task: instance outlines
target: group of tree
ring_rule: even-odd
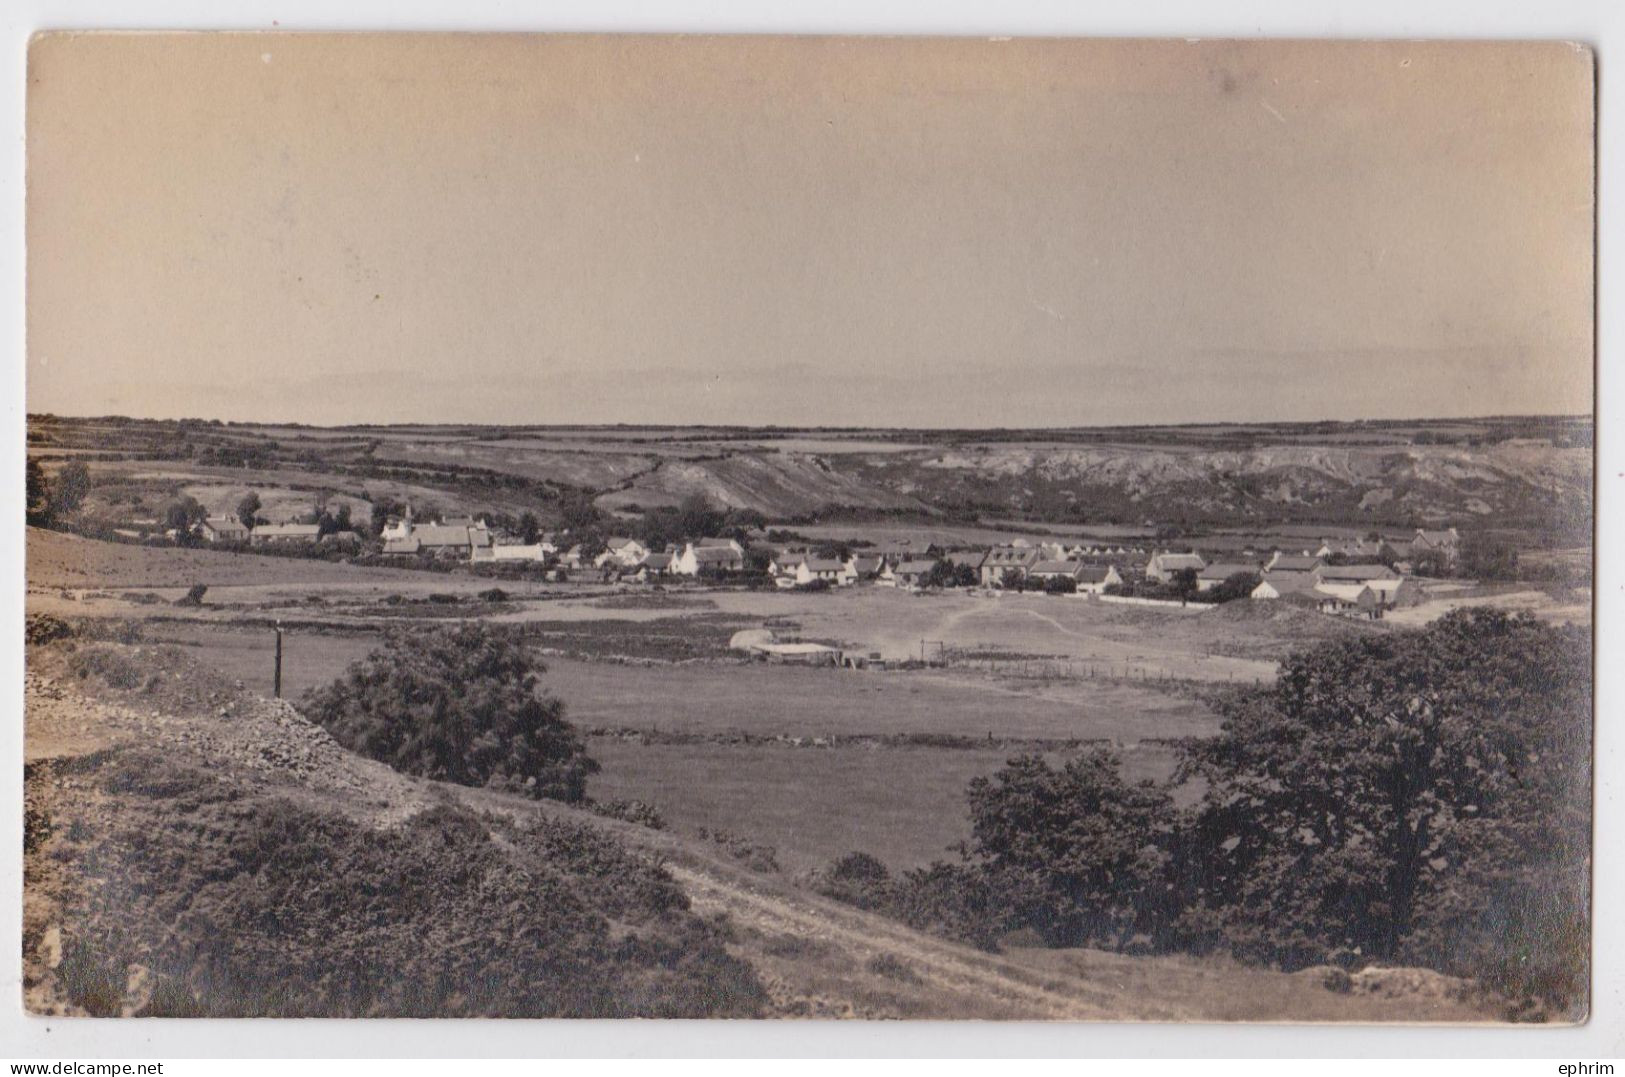
[[[1006,931],[1028,928],[1050,945],[1206,953],[1224,949],[1237,958],[1292,970],[1313,965],[1407,964],[1470,977],[1539,1014],[1571,1016],[1584,1010],[1588,978],[1589,930],[1591,679],[1589,638],[1580,630],[1482,608],[1458,611],[1423,629],[1328,642],[1287,659],[1274,686],[1237,691],[1223,702],[1220,735],[1183,744],[1178,772],[1167,783],[1128,782],[1114,753],[1102,749],[1057,766],[1038,756],[1018,757],[968,790],[973,837],[961,865],[939,865],[960,891],[950,928],[962,937],[985,943]],[[904,916],[925,875],[875,883],[873,868],[849,865],[834,891],[859,887],[866,902]]]
[[[81,509],[91,487],[90,472],[82,461],[71,461],[58,470],[54,476],[47,476],[38,461],[29,458],[25,470],[25,519],[30,526],[50,527],[71,517]]]

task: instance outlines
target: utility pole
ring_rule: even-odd
[[[283,635],[279,622],[274,629],[275,633],[274,694],[274,698],[281,699],[282,669]]]

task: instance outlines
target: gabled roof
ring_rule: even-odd
[[[1078,562],[1066,560],[1049,560],[1040,562],[1032,567],[1029,571],[1034,575],[1059,575],[1076,576],[1082,567]]]
[[[1387,566],[1379,564],[1364,564],[1362,565],[1326,566],[1322,569],[1321,577],[1324,582],[1349,582],[1373,580],[1397,579],[1399,574]]]
[[[861,575],[870,575],[879,573],[884,565],[884,559],[877,555],[855,555],[852,560],[853,571]]]
[[[622,536],[609,538],[606,543],[606,548],[612,551],[617,551],[633,545],[642,546],[635,539]]]
[[[774,564],[780,567],[794,567],[810,560],[806,553],[785,553],[773,558]]]
[[[1035,548],[1029,547],[1003,546],[990,549],[982,563],[982,567],[1029,567],[1038,563],[1043,559],[1041,551]]]
[[[387,554],[408,553],[418,553],[421,548],[421,542],[414,536],[400,538],[392,538],[385,541],[383,552]]]
[[[808,559],[804,562],[808,570],[815,573],[824,573],[828,572],[841,573],[845,568],[845,563],[836,559],[822,558]]]
[[[1289,572],[1280,574],[1272,573],[1266,574],[1259,586],[1254,588],[1253,594],[1266,585],[1280,595],[1313,593],[1316,582],[1312,574],[1300,572]]]
[[[412,534],[425,546],[470,546],[473,542],[470,529],[467,525],[437,524],[419,524],[414,526]]]
[[[1197,578],[1222,582],[1237,574],[1243,573],[1258,574],[1259,570],[1257,566],[1252,564],[1216,562],[1202,569]]]
[[[898,573],[911,575],[926,574],[933,570],[937,562],[924,559],[917,559],[903,562],[895,569]]]
[[[667,553],[651,553],[644,557],[641,563],[643,566],[658,570],[667,570],[674,559],[674,555]]]
[[[1098,584],[1106,581],[1114,571],[1110,565],[1081,565],[1076,575],[1079,582],[1084,583]]]
[[[1417,529],[1416,538],[1433,545],[1449,544],[1458,541],[1459,536],[1455,528],[1445,530],[1437,530]]]
[[[983,550],[951,551],[946,556],[946,560],[956,566],[967,566],[973,568],[979,568],[987,558],[987,551]]]
[[[715,563],[739,561],[743,561],[743,555],[730,547],[694,547],[692,552],[697,563]]]
[[[730,538],[714,537],[702,537],[694,540],[695,549],[724,547],[731,548],[736,544],[736,540]]]
[[[1200,570],[1206,566],[1206,562],[1200,555],[1193,553],[1177,553],[1170,552],[1153,555],[1150,563],[1154,564],[1163,570],[1181,570],[1189,568]]]
[[[247,533],[249,529],[236,517],[224,516],[226,517],[208,517],[204,522],[205,526],[218,532]]]
[[[1308,572],[1323,565],[1323,560],[1315,556],[1282,554],[1274,560],[1269,567],[1269,572]]]
[[[284,523],[261,525],[253,529],[253,535],[261,537],[304,537],[315,538],[319,532],[319,526],[315,524]]]

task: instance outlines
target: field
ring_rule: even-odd
[[[950,859],[970,836],[966,788],[1020,754],[1061,762],[1105,744],[1119,751],[1129,780],[1168,778],[1182,739],[1210,737],[1220,728],[1214,700],[1233,686],[1271,683],[1282,657],[1320,641],[1385,634],[1472,604],[1529,610],[1546,620],[1588,622],[1590,594],[1581,584],[1430,582],[1422,603],[1375,623],[1330,617],[1283,603],[1238,602],[1197,612],[1106,603],[1077,596],[857,587],[817,593],[670,581],[661,589],[581,580],[550,583],[217,550],[113,542],[32,527],[27,536],[28,612],[141,622],[136,661],[167,647],[249,697],[272,693],[275,622],[283,625],[282,693],[295,703],[377,647],[384,634],[477,619],[518,633],[545,668],[539,690],[559,698],[602,770],[588,781],[594,799],[652,804],[666,829],[632,834],[675,864],[699,911],[728,911],[760,967],[823,977],[827,960],[784,926],[806,915],[825,932],[830,912],[804,913],[810,876],[849,851],[869,852],[896,872]],[[411,500],[418,512],[531,512],[552,527],[568,512],[615,511],[603,529],[634,528],[641,512],[697,495],[812,540],[957,546],[1058,537],[1144,548],[1167,541],[1169,517],[1217,550],[1306,546],[1327,538],[1484,516],[1469,500],[1503,516],[1533,564],[1562,566],[1581,579],[1588,559],[1552,531],[1556,503],[1580,481],[1581,432],[1555,422],[1537,431],[1487,423],[1322,432],[1249,428],[1023,433],[415,428],[322,430],[61,421],[35,425],[29,450],[52,472],[75,457],[92,463],[83,531],[148,522],[168,498],[191,495],[220,512],[252,488],[275,514],[342,502],[360,519],[381,499]],[[1240,971],[1208,965],[1151,967],[1088,952],[1062,954],[1014,948],[995,975],[1001,991],[1115,975],[1181,1007]],[[755,660],[728,646],[735,632],[754,628],[886,660],[884,669],[833,669]],[[901,1003],[867,981],[856,1005],[889,1015],[953,1012],[963,999]],[[778,870],[756,875],[729,859],[732,846],[770,855]],[[1299,1014],[1332,1017],[1355,1011],[1315,997]],[[1373,489],[1399,491],[1362,517],[1357,506]],[[200,606],[174,604],[194,584],[208,587]],[[1276,1014],[1238,999],[1222,1015]],[[748,881],[719,882],[718,856]],[[1510,430],[1530,436],[1458,444]],[[1258,990],[1293,993],[1265,977]]]

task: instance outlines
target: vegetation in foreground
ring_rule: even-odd
[[[1589,982],[1590,650],[1585,634],[1484,608],[1453,613],[1427,629],[1330,642],[1289,658],[1275,686],[1238,692],[1224,704],[1225,722],[1219,737],[1186,742],[1179,780],[1201,779],[1206,791],[1195,807],[1177,811],[1167,784],[1125,782],[1114,754],[1104,750],[1055,768],[1038,756],[1018,757],[968,790],[974,837],[962,863],[940,863],[895,879],[872,857],[854,853],[829,866],[818,885],[828,895],[895,915],[913,925],[991,948],[1007,931],[1027,929],[1052,946],[1096,945],[1131,952],[1229,952],[1245,960],[1294,970],[1316,965],[1412,964],[1465,976],[1513,1002],[1513,1017],[1579,1019],[1587,1011]]]
[[[512,637],[472,621],[445,629],[403,631],[387,635],[384,647],[352,666],[344,677],[307,695],[302,709],[346,747],[407,773],[444,781],[572,802],[585,799],[587,777],[598,769],[576,730],[565,721],[563,704],[555,698],[537,694],[537,676],[542,670]]]
[[[688,911],[688,899],[668,873],[590,827],[538,817],[523,824],[494,819],[448,804],[421,812],[393,830],[377,831],[334,812],[240,786],[151,752],[119,751],[75,762],[75,803],[40,806],[30,830],[31,867],[41,853],[76,883],[64,901],[58,981],[72,1003],[93,1015],[196,1016],[309,1016],[700,1017],[745,1016],[759,1012],[765,996],[751,968],[726,954],[715,928]],[[92,808],[101,797],[116,797],[117,811]]]

